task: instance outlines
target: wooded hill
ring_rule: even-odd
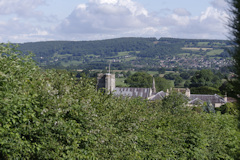
[[[230,41],[222,40],[177,39],[175,38],[162,38],[158,39],[154,38],[118,38],[114,39],[93,41],[57,41],[39,42],[19,44],[20,48],[19,49],[24,52],[32,52],[36,55],[35,60],[42,66],[67,67],[81,69],[87,68],[92,69],[104,69],[109,63],[111,60],[113,68],[118,69],[140,68],[145,67],[157,68],[164,67],[171,68],[172,66],[176,67],[182,65],[176,60],[183,56],[187,60],[196,57],[204,58],[205,61],[215,58],[223,60],[229,57],[228,50],[231,46]],[[159,60],[168,60],[167,64],[161,64]]]

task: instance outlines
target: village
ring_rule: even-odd
[[[153,79],[152,87],[150,88],[143,88],[123,87],[116,87],[115,84],[116,84],[115,79],[115,74],[105,73],[107,74],[99,73],[97,77],[97,89],[99,90],[103,89],[106,93],[110,93],[114,95],[115,96],[120,96],[130,98],[141,98],[146,99],[150,101],[153,101],[162,100],[170,94],[170,92],[174,91],[185,96],[186,100],[188,101],[187,106],[201,106],[205,104],[203,103],[208,103],[208,104],[213,106],[213,107],[217,108],[227,103],[228,99],[227,95],[224,95],[224,97],[222,97],[216,94],[211,95],[207,94],[191,94],[191,92],[189,88],[173,88],[167,89],[167,91],[166,92],[162,91],[156,92],[155,80]],[[232,100],[233,99],[229,97],[229,99],[231,99]]]

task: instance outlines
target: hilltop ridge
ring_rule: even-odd
[[[186,68],[187,66],[191,68],[217,68],[232,64],[227,51],[232,47],[231,41],[225,40],[191,39],[170,38],[164,37],[159,39],[153,38],[127,37],[129,38],[120,38],[103,40],[89,41],[56,41],[34,42],[19,44],[20,48],[19,49],[25,53],[29,51],[34,53],[36,55],[35,60],[42,66],[49,66],[75,68],[80,68],[103,69],[111,62],[114,69],[139,68],[147,67],[152,68],[158,68],[163,67],[167,68],[180,67]],[[214,63],[219,60],[219,65]]]

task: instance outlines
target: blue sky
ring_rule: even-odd
[[[224,0],[33,0],[0,0],[0,42],[18,42],[22,43],[27,42],[45,41],[54,40],[94,40],[124,37],[154,37],[158,38],[162,37],[185,38],[210,39],[227,39],[228,33],[227,23],[229,14],[227,13],[228,5]]]

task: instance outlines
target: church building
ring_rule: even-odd
[[[167,89],[167,92],[161,91],[157,93],[156,90],[154,77],[153,80],[153,84],[152,88],[141,88],[121,87],[116,87],[115,84],[115,74],[105,73],[107,74],[99,73],[97,79],[97,88],[98,90],[103,89],[106,93],[111,93],[116,96],[131,97],[140,97],[144,99],[147,99],[151,101],[157,100],[161,100],[165,97],[169,95],[169,91]],[[190,94],[190,89],[180,88],[175,88],[174,90],[184,95],[189,99],[188,106],[192,106],[203,105],[205,101],[206,102],[210,102],[214,107],[219,107],[224,104],[227,103],[227,97],[222,97],[216,94],[212,95]]]

